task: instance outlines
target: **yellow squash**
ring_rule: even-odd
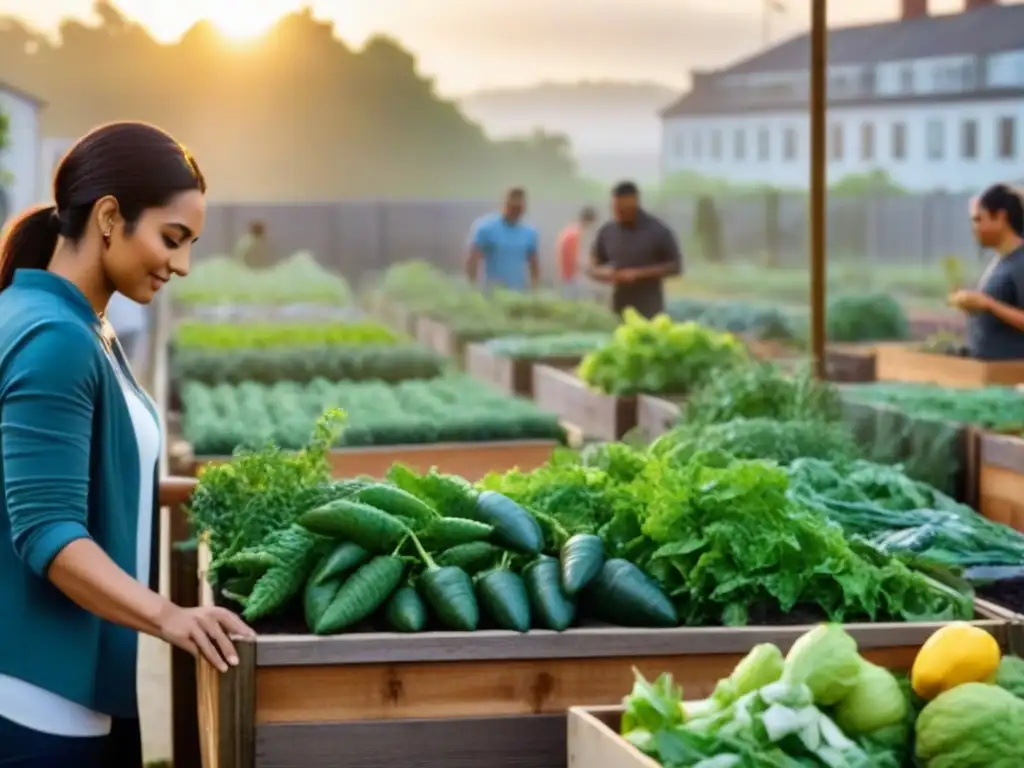
[[[1001,659],[1001,652],[997,641],[986,631],[965,622],[954,622],[938,630],[924,643],[915,660],[912,670],[911,681],[914,691],[925,700],[930,700],[942,693],[961,684],[987,681],[996,673]]]

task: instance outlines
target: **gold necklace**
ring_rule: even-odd
[[[112,348],[116,335],[112,325],[108,321],[104,312],[98,312],[97,315],[100,325],[98,334],[102,345],[108,355],[112,353]]]

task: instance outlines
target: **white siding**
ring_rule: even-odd
[[[0,154],[0,168],[11,176],[7,190],[13,214],[40,201],[40,193],[38,187],[40,146],[39,142],[38,105],[23,96],[5,91],[0,85],[0,109],[6,116],[9,122],[8,145],[6,150]]]
[[[838,158],[829,147],[829,178],[832,183],[845,176],[880,169],[887,171],[895,182],[911,190],[972,191],[998,180],[1018,180],[1024,177],[1024,99],[1008,101],[963,102],[928,105],[897,104],[866,107],[830,106],[828,117],[828,140],[842,133],[842,156]],[[690,171],[738,183],[764,183],[786,188],[806,188],[809,174],[809,124],[806,110],[742,115],[670,118],[664,121],[663,168],[667,173]],[[1001,119],[1013,119],[1013,157],[1001,158],[998,143]],[[976,120],[977,157],[963,157],[962,124]],[[893,132],[898,124],[905,125],[906,158],[893,157]],[[873,125],[874,159],[862,159],[862,125]],[[788,160],[782,157],[785,131],[793,130],[797,138],[796,159]],[[759,131],[769,131],[770,157],[762,160],[756,150]],[[734,152],[736,131],[746,135],[744,156],[738,159]],[[715,159],[709,151],[716,133],[721,137],[721,158]]]

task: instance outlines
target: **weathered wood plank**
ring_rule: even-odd
[[[757,643],[771,642],[786,648],[807,630],[807,626],[765,627],[642,629],[602,626],[575,628],[562,633],[534,630],[524,634],[495,630],[468,633],[436,632],[408,635],[393,633],[363,633],[324,637],[304,635],[272,635],[260,637],[257,644],[257,666],[264,667],[315,665],[551,659],[571,659],[745,653]],[[941,623],[909,623],[850,624],[847,628],[863,648],[881,648],[905,645],[920,645]],[[1005,630],[1001,621],[987,614],[983,607],[979,612],[979,624],[1001,639]]]
[[[563,714],[518,717],[478,718],[318,724],[261,725],[256,730],[256,768],[441,768],[563,768],[566,764],[566,718]]]

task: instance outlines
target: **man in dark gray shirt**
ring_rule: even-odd
[[[667,226],[640,206],[639,190],[633,182],[624,182],[617,185],[612,192],[613,221],[604,224],[597,233],[591,256],[590,277],[599,282],[612,285],[612,309],[620,314],[626,307],[631,307],[644,317],[651,318],[664,310],[663,280],[667,277],[682,273],[682,258],[676,238]]]
[[[996,255],[983,274],[976,291],[959,290],[950,297],[950,303],[969,314],[967,322],[967,350],[971,357],[984,360],[1024,360],[1024,236],[1024,202],[1016,190],[1004,184],[996,184],[971,201],[972,226],[979,244],[995,251]]]

